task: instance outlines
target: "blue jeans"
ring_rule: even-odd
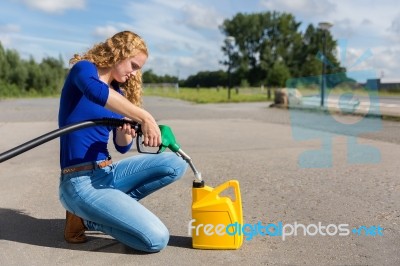
[[[187,164],[182,158],[171,152],[165,152],[160,154],[143,154],[127,158],[112,164],[104,168],[100,168],[61,175],[59,190],[59,197],[64,208],[82,218],[89,230],[101,231],[113,237],[119,241],[135,249],[147,252],[158,252],[167,245],[169,238],[169,231],[160,219],[142,205],[138,201],[155,191],[179,179],[186,172]]]

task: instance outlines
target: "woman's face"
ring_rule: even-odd
[[[140,70],[143,66],[147,60],[147,56],[143,53],[140,53],[132,57],[130,57],[118,62],[112,69],[111,72],[112,78],[118,82],[123,83],[127,81],[130,78],[135,75],[136,71]]]

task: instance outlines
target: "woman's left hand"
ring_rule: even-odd
[[[116,129],[116,136],[115,140],[117,145],[121,146],[125,146],[131,143],[136,136],[136,133],[129,123],[126,123],[122,125],[124,126],[118,127]],[[127,120],[131,120],[132,119],[123,118]]]
[[[136,132],[131,126],[129,123],[124,123],[126,124],[122,124],[124,125],[120,127],[117,127],[117,132],[120,132],[126,135],[130,135],[133,138],[137,137],[136,136]],[[131,121],[131,119],[125,117],[124,120],[128,120]]]

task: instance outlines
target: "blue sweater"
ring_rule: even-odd
[[[116,118],[120,119],[124,117],[109,110],[104,107],[107,101],[109,94],[109,89],[108,85],[100,80],[96,66],[92,63],[88,61],[78,61],[71,69],[67,77],[61,94],[58,121],[59,127],[63,127],[70,124],[88,120],[103,118]],[[132,142],[128,145],[123,147],[119,146],[115,143],[115,138],[116,134],[115,129],[105,126],[95,126],[71,132],[60,137],[60,163],[61,169],[72,165],[106,159],[110,155],[107,148],[110,132],[113,131],[113,140],[116,150],[121,153],[125,153],[131,148]],[[114,89],[122,94],[118,84],[112,83]]]

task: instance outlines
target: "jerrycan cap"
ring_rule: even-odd
[[[200,181],[201,182],[197,181],[193,181],[193,188],[202,188],[206,185],[205,184],[204,180]]]

